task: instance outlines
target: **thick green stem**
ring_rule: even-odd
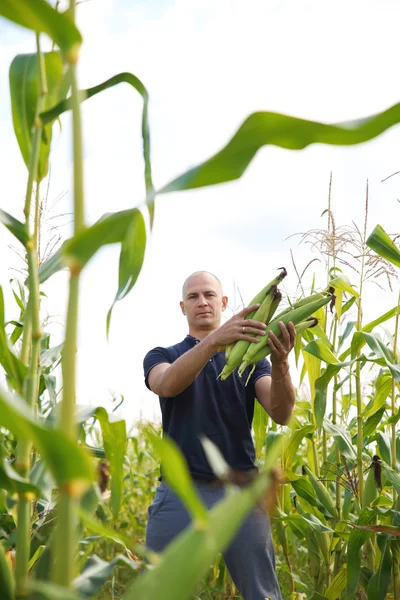
[[[392,561],[393,588],[394,600],[400,600],[400,543],[397,539],[391,541]]]
[[[338,381],[336,374],[334,377],[334,385],[332,399],[332,420],[333,424],[337,424],[337,393],[336,388]],[[335,490],[336,494],[336,509],[340,520],[341,510],[341,491],[339,475],[337,475],[336,480],[336,486]],[[333,335],[332,343],[334,352],[336,355],[337,337],[338,319],[336,315],[334,322]],[[341,464],[340,459],[340,452],[337,446],[336,448],[336,463],[337,471],[339,472]]]
[[[395,421],[391,424],[391,428],[392,458],[392,468],[397,472],[397,465],[396,430],[396,423]],[[393,355],[396,363],[398,358],[397,351],[398,334],[399,324],[400,292],[399,294],[398,301],[398,305],[396,313],[395,322],[394,340],[393,345]],[[394,378],[392,378],[391,406],[392,418],[396,413],[396,396],[397,386],[396,382]],[[397,494],[395,489],[393,486],[393,507],[395,506],[397,498]]]
[[[30,215],[33,184],[37,177],[38,164],[42,131],[39,121],[35,118],[35,127],[32,139],[29,168],[29,173],[25,201],[25,227],[29,238],[26,245],[28,265],[29,298],[28,303],[29,308],[26,318],[26,330],[24,327],[23,359],[28,360],[30,345],[31,350],[27,376],[24,385],[24,396],[29,407],[33,408],[36,404],[38,385],[38,374],[41,334],[40,321],[40,300],[37,253],[37,241],[30,231]],[[31,502],[25,494],[21,494],[18,501],[17,514],[18,519],[16,563],[15,571],[16,587],[16,599],[26,598],[28,594],[27,588],[31,530],[30,520],[32,507]],[[30,468],[30,457],[32,449],[32,441],[25,438],[18,441],[16,465],[21,475],[26,478]],[[36,117],[44,108],[45,96],[47,92],[46,77],[43,56],[40,49],[39,37],[37,34],[37,54],[40,92],[36,109]],[[35,232],[37,227],[35,222]]]
[[[75,421],[76,354],[78,321],[80,265],[71,265],[70,270],[69,295],[66,325],[66,334],[62,364],[63,386],[63,396],[61,404],[60,428],[64,433],[73,438],[77,436]],[[60,490],[57,526],[55,533],[55,559],[53,565],[53,580],[59,584],[70,588],[74,577],[74,560],[76,549],[76,521],[75,502],[67,488]],[[82,148],[82,134],[80,108],[77,80],[76,65],[72,64],[70,68],[71,76],[71,88],[73,132],[74,186],[74,233],[76,234],[85,226],[84,219],[83,153]],[[71,14],[75,15],[75,1],[71,0],[70,5]],[[62,561],[56,558],[62,556]]]

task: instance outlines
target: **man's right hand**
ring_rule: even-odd
[[[256,304],[247,307],[232,317],[216,330],[209,334],[208,338],[213,344],[217,350],[224,348],[228,345],[237,341],[242,340],[254,343],[257,343],[266,333],[267,326],[262,322],[250,319],[244,319],[248,314],[258,309],[260,305]]]

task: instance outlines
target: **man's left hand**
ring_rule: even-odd
[[[288,356],[295,344],[296,336],[296,331],[292,322],[288,322],[287,326],[280,320],[278,324],[281,331],[282,337],[282,342],[272,331],[268,331],[268,338],[267,342],[271,350],[271,363],[280,364],[287,362]]]

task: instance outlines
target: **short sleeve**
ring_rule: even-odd
[[[271,374],[271,366],[269,361],[265,358],[264,358],[258,362],[251,376],[250,380],[253,385],[255,385],[256,381],[261,377],[266,376],[270,376]]]
[[[147,353],[144,359],[143,364],[145,380],[146,387],[147,386],[149,390],[150,388],[148,381],[148,376],[152,368],[159,364],[166,363],[170,364],[172,362],[167,349],[160,347],[156,347]]]

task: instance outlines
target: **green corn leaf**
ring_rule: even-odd
[[[348,565],[347,572],[347,599],[354,598],[354,593],[356,589],[360,575],[361,563],[360,551],[362,546],[368,539],[372,535],[371,531],[354,528],[351,532],[349,538],[347,554]],[[362,525],[370,525],[376,520],[377,509],[364,508],[360,514],[357,524]]]
[[[288,525],[295,535],[301,540],[307,539],[311,537],[312,530],[309,523],[305,520],[298,514],[291,514],[283,517],[282,518]]]
[[[340,349],[344,342],[348,337],[353,329],[356,323],[355,321],[348,321],[346,325],[345,329],[342,335],[339,336],[339,339],[338,350]]]
[[[218,447],[209,439],[205,436],[201,434],[200,439],[201,443],[208,462],[213,472],[218,479],[222,480],[226,480],[229,476],[231,472],[231,468],[226,461]]]
[[[254,404],[254,416],[252,425],[254,434],[255,441],[255,445],[256,457],[258,460],[261,456],[262,450],[263,449],[266,436],[266,431],[268,423],[268,414],[260,403],[255,399]]]
[[[40,595],[40,600],[82,600],[82,596],[76,592],[68,589],[63,586],[48,582],[35,580],[31,579],[28,583],[28,589],[33,592],[35,592]]]
[[[377,431],[377,441],[380,457],[390,466],[392,459],[392,454],[391,441],[388,434],[382,431]]]
[[[400,365],[396,364],[396,360],[393,355],[390,349],[385,345],[377,334],[367,333],[363,332],[363,336],[366,342],[373,352],[380,358],[384,359],[395,380],[400,383]]]
[[[16,493],[28,493],[32,494],[37,498],[41,497],[41,492],[38,486],[37,486],[20,476],[16,470],[2,457],[0,457],[0,488],[6,490],[11,494]]]
[[[182,500],[192,517],[202,523],[207,523],[208,517],[207,511],[191,479],[185,459],[173,440],[167,437],[160,438],[157,434],[148,427],[145,432],[161,462],[161,466],[165,479],[168,484]]]
[[[39,85],[39,77],[38,60],[36,54],[17,55],[11,63],[9,75],[13,124],[15,133],[25,165],[29,168],[31,152],[33,129],[35,120],[37,103],[40,92]],[[62,80],[63,72],[62,58],[58,52],[43,53],[43,57],[46,74],[48,92],[45,97],[45,105],[48,109],[59,100],[59,88]],[[40,144],[38,168],[36,180],[40,181],[47,175],[52,133],[52,125],[50,124],[44,127]]]
[[[362,412],[361,415],[365,418],[371,416],[381,408],[385,403],[386,399],[390,393],[392,388],[392,378],[387,375],[381,375],[378,379],[376,383],[377,392]]]
[[[296,476],[296,478],[292,478],[289,474],[288,478],[293,488],[297,495],[305,500],[312,506],[319,508],[320,503],[316,497],[315,491],[310,482],[305,476]],[[284,472],[287,473],[287,471]]]
[[[82,42],[82,38],[78,30],[67,14],[63,14],[54,9],[46,0],[2,0],[0,4],[0,15],[15,23],[38,33],[46,33],[68,56],[72,61],[77,49]],[[71,57],[67,54],[71,51],[73,51]]]
[[[342,292],[346,292],[355,297],[359,297],[358,293],[351,284],[349,280],[346,276],[342,275],[333,279],[330,281],[330,285],[334,287],[336,289]]]
[[[326,409],[327,396],[327,392],[328,386],[333,377],[340,371],[341,367],[336,365],[329,364],[321,376],[316,379],[315,384],[314,413],[319,430],[322,426],[324,418]]]
[[[351,344],[351,357],[353,358],[357,356],[366,342],[364,336],[363,338],[362,332],[369,333],[377,326],[385,322],[395,316],[398,310],[397,304],[395,307],[369,323],[362,328],[361,332],[355,332],[352,339]]]
[[[392,562],[392,557],[388,540],[388,535],[379,534],[377,537],[377,541],[381,554],[381,560],[377,572],[372,575],[368,583],[367,591],[368,597],[367,595],[368,600],[385,600],[388,590],[391,578]]]
[[[315,492],[318,499],[325,510],[330,516],[336,519],[338,518],[337,511],[334,503],[329,493],[326,488],[323,484],[314,474],[307,466],[303,466],[305,471]]]
[[[136,282],[141,270],[144,259],[146,244],[146,228],[144,219],[140,211],[135,213],[135,217],[131,222],[122,241],[119,265],[119,281],[117,293],[113,303],[107,314],[106,327],[108,336],[112,313],[115,303],[123,299],[131,290]]]
[[[390,482],[396,490],[399,495],[400,493],[400,473],[394,470],[388,465],[383,463],[382,468],[382,482],[386,481],[385,480]]]
[[[366,241],[367,246],[374,250],[378,255],[387,260],[396,266],[400,268],[400,251],[383,228],[379,225],[377,225]]]
[[[21,242],[24,246],[28,240],[28,236],[24,224],[19,221],[6,212],[0,209],[0,222]]]
[[[347,569],[345,564],[331,582],[327,589],[326,588],[325,595],[327,600],[338,600],[343,592],[346,586],[347,578]]]
[[[329,527],[323,524],[316,516],[311,514],[304,511],[301,511],[300,515],[310,526],[314,530],[319,533],[334,533],[334,531]],[[300,504],[299,507],[300,509]]]
[[[17,356],[13,352],[10,348],[7,335],[5,330],[4,313],[4,298],[2,289],[0,285],[0,364],[8,376],[8,380],[12,387],[18,392],[22,394],[24,381],[27,372],[27,368]]]
[[[362,566],[360,572],[360,577],[359,581],[364,590],[367,591],[369,581],[373,573],[368,567],[364,566]]]
[[[13,573],[10,565],[5,553],[4,547],[2,543],[0,543],[0,584],[1,596],[2,600],[15,600],[15,583]]]
[[[324,429],[329,436],[333,436],[336,444],[339,450],[344,456],[350,460],[356,460],[356,451],[349,434],[347,430],[342,426],[338,424],[334,424],[326,418],[324,418],[323,423]]]
[[[296,429],[291,432],[291,435],[284,447],[283,454],[283,464],[284,468],[288,469],[292,468],[293,463],[295,459],[297,451],[304,437],[307,436],[315,431],[315,426],[310,424]]]
[[[104,408],[100,407],[95,410],[94,414],[100,423],[106,457],[110,464],[111,480],[111,500],[110,502],[114,520],[118,518],[123,492],[124,475],[123,466],[127,443],[126,424],[125,420],[111,420],[107,412]]]
[[[28,571],[32,571],[31,570],[35,565],[43,553],[46,548],[46,546],[44,545],[40,545],[30,559],[28,565]]]
[[[141,222],[143,217],[139,209],[135,208],[127,210],[105,214],[96,222],[65,242],[59,250],[45,263],[40,267],[39,272],[40,282],[42,283],[55,273],[72,264],[76,265],[82,269],[101,247],[105,245],[124,242],[123,241],[134,220]]]
[[[345,366],[345,364],[340,364],[337,358],[332,352],[327,344],[325,339],[316,339],[308,343],[303,349],[304,352],[308,352],[314,356],[325,362],[329,364],[334,364],[340,366]]]
[[[385,407],[379,408],[379,410],[369,417],[368,417],[363,426],[363,439],[371,435],[375,432],[377,427],[380,422],[385,411]],[[358,436],[354,436],[353,440],[355,444]]]
[[[155,192],[152,180],[152,175],[150,155],[150,138],[148,116],[148,93],[142,82],[133,74],[124,72],[114,76],[102,83],[93,87],[79,92],[80,96],[82,102],[103,91],[121,83],[127,83],[133,87],[142,97],[143,101],[142,124],[143,150],[145,172],[146,202],[149,210],[150,218],[150,227],[152,228],[154,217],[154,208]],[[71,109],[71,99],[61,101],[57,106],[43,113],[40,116],[43,123],[51,123],[66,111]]]
[[[165,193],[202,187],[235,180],[242,175],[253,158],[260,148],[265,145],[273,145],[287,149],[300,150],[314,143],[321,143],[333,145],[351,145],[361,143],[376,137],[400,121],[400,105],[398,104],[380,113],[361,120],[330,125],[270,112],[262,112],[254,113],[247,118],[229,142],[222,150],[205,162],[191,169],[164,186],[158,193]]]
[[[12,396],[0,388],[0,425],[4,427],[20,438],[32,440],[48,466],[55,480],[60,487],[67,485],[75,486],[78,494],[80,486],[93,479],[93,469],[90,457],[74,442],[60,431],[46,427],[38,422],[33,413],[22,399],[16,395]],[[75,491],[71,488],[71,494]]]
[[[85,598],[91,598],[101,587],[107,580],[117,566],[128,567],[134,570],[138,569],[138,564],[122,555],[115,556],[111,562],[107,562],[95,555],[89,557],[82,572],[73,582],[74,589]]]

